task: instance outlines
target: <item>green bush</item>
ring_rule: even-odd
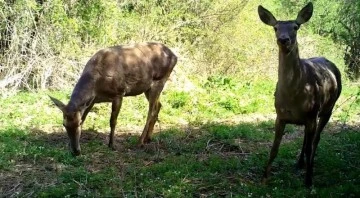
[[[277,57],[276,48],[272,31],[259,21],[256,11],[257,6],[261,4],[274,11],[278,17],[294,18],[294,15],[306,1],[283,1],[277,2],[273,0],[259,1],[235,0],[225,1],[205,0],[200,2],[188,0],[180,1],[171,0],[167,1],[147,1],[127,0],[119,2],[115,1],[93,0],[63,1],[59,0],[49,1],[22,0],[0,2],[1,17],[5,20],[0,21],[0,65],[1,74],[0,89],[2,93],[10,89],[44,89],[48,88],[61,89],[72,87],[76,81],[89,57],[101,48],[113,45],[147,41],[156,41],[165,43],[173,49],[179,57],[177,68],[185,71],[180,72],[185,78],[200,79],[208,79],[206,86],[217,86],[213,83],[227,83],[225,78],[213,76],[232,76],[244,81],[276,78]],[[346,48],[337,46],[328,38],[332,32],[343,30],[335,19],[337,15],[336,10],[343,6],[339,2],[330,4],[322,0],[316,0],[314,18],[301,30],[307,34],[299,37],[308,42],[299,42],[312,47],[305,50],[301,49],[301,55],[305,57],[317,55],[313,52],[324,51],[329,56],[343,57],[346,49],[349,54],[356,54],[355,48]],[[343,68],[344,61],[336,60],[337,65]],[[357,15],[343,22],[351,21]],[[321,34],[320,38],[313,34]]]

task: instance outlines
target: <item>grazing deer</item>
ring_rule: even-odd
[[[79,140],[81,133],[81,125],[85,120],[87,115],[95,103],[106,102],[112,102],[112,110],[110,120],[110,133],[108,146],[113,149],[114,135],[115,127],[117,123],[117,119],[122,103],[123,97],[130,96],[135,96],[144,93],[149,102],[149,106],[147,120],[138,144],[142,145],[150,141],[151,135],[161,107],[159,100],[160,94],[168,78],[177,62],[177,58],[171,50],[163,44],[157,43],[146,43],[126,46],[124,45],[111,47],[98,51],[87,63],[72,93],[69,103],[66,105],[60,101],[50,96],[55,105],[63,112],[63,125],[66,130],[70,140],[69,146],[71,151],[75,156],[81,153]]]
[[[278,152],[286,124],[291,124],[304,125],[305,129],[303,145],[297,165],[300,168],[304,168],[304,153],[306,158],[306,168],[305,185],[309,188],[312,184],[313,168],[315,152],[320,139],[320,134],[327,123],[332,113],[335,103],[339,97],[342,89],[340,72],[334,64],[325,58],[321,57],[317,57],[308,59],[300,59],[297,41],[297,31],[301,25],[306,22],[311,18],[313,11],[313,4],[310,2],[299,12],[296,20],[283,21],[279,21],[267,10],[260,5],[258,8],[258,13],[262,22],[273,27],[275,31],[279,52],[278,80],[275,93],[275,105],[277,117],[275,123],[275,137],[263,178],[265,184],[270,173],[271,165]]]

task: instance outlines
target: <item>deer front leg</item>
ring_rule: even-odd
[[[307,139],[306,133],[304,133],[304,137],[302,149],[300,154],[299,157],[298,161],[296,165],[297,169],[303,169],[305,165],[304,156],[306,141],[306,137]]]
[[[81,119],[82,121],[81,120],[81,125],[84,123],[88,114],[94,105],[94,103],[93,101],[90,105],[90,106],[87,107],[84,112]]]
[[[117,97],[119,98],[115,98],[112,103],[112,110],[110,120],[110,131],[108,147],[114,150],[114,145],[113,143],[114,139],[114,135],[115,129],[117,122],[117,118],[121,108],[122,102],[123,97]]]
[[[285,127],[285,122],[281,120],[278,118],[276,118],[275,127],[275,137],[271,150],[269,159],[262,179],[262,183],[264,184],[266,183],[270,173],[271,169],[271,165],[273,161],[277,155],[282,138]]]

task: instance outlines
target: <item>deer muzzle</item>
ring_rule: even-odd
[[[69,148],[71,152],[74,156],[77,156],[81,154],[81,150],[79,140],[80,142],[80,137],[81,131],[80,127],[77,127],[73,132],[72,130],[70,134],[68,130],[69,140],[70,138],[69,144]]]
[[[81,153],[80,145],[78,144],[73,144],[71,140],[69,143],[69,147],[70,151],[73,156],[79,156]]]
[[[289,37],[279,37],[277,40],[278,44],[283,46],[287,46],[291,44],[291,41]]]

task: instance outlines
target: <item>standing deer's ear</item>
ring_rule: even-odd
[[[266,24],[271,26],[275,26],[277,22],[277,20],[270,11],[269,11],[260,5],[258,7],[258,13],[260,18],[262,22]]]
[[[297,19],[296,17],[296,21],[299,25],[304,23],[308,21],[309,21],[312,16],[313,12],[313,5],[310,1],[298,14]]]
[[[53,98],[54,97],[49,96],[50,98],[57,107],[63,112],[66,105],[57,99]]]

